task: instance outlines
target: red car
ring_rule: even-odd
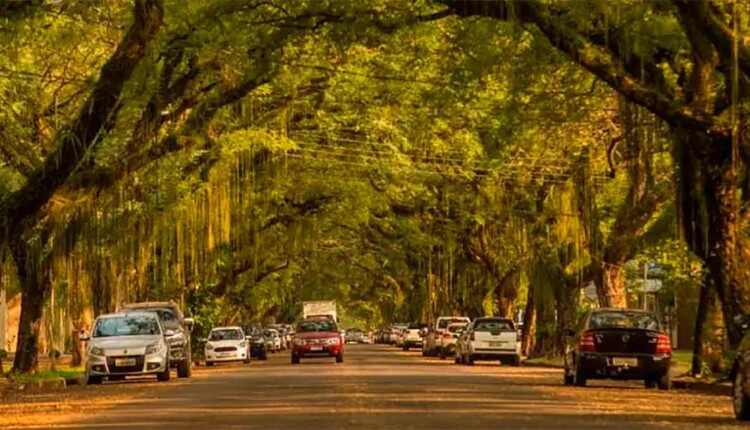
[[[333,319],[325,318],[312,318],[301,321],[297,327],[292,343],[291,358],[291,364],[299,364],[301,358],[335,357],[337,363],[342,363],[344,357],[343,340]]]

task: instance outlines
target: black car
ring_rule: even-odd
[[[670,365],[672,354],[670,338],[663,332],[657,317],[648,311],[628,309],[597,309],[588,312],[580,321],[576,330],[567,330],[564,378],[565,385],[585,386],[588,379],[644,380],[646,388],[657,388],[667,391],[670,387]]]
[[[170,367],[177,367],[177,374],[179,378],[189,378],[192,373],[192,364],[191,331],[195,321],[191,318],[185,318],[175,302],[144,302],[123,305],[120,310],[152,312],[157,314],[160,321],[165,332],[166,341],[170,348],[169,355]]]
[[[250,342],[251,352],[251,357],[261,360],[267,360],[267,347],[263,329],[260,325],[247,325],[242,327],[245,333],[247,341]]]
[[[743,336],[730,372],[730,376],[733,382],[733,400],[734,412],[737,419],[741,421],[750,421],[750,315],[738,315],[733,322],[737,325]]]

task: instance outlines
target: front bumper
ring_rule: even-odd
[[[292,351],[292,355],[302,358],[325,357],[335,357],[341,355],[343,351],[343,346],[340,344],[336,345],[294,345]]]
[[[222,362],[243,361],[247,359],[248,355],[246,349],[238,349],[240,350],[225,352],[217,352],[213,350],[211,351],[205,350],[205,357],[206,361],[215,362]]]
[[[588,379],[620,379],[624,380],[641,379],[652,376],[658,376],[669,372],[671,359],[671,355],[632,354],[618,353],[600,353],[586,352],[579,355],[579,366]],[[637,365],[633,366],[615,365],[615,359],[626,359],[637,360]]]
[[[165,354],[149,354],[151,355],[125,356],[89,356],[86,367],[89,375],[94,376],[132,376],[154,374],[164,372],[168,365],[168,361]],[[134,361],[133,365],[124,365],[118,366],[118,360],[127,360]]]

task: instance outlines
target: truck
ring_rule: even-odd
[[[333,318],[334,321],[338,323],[336,302],[332,300],[327,301],[309,301],[303,302],[303,318],[326,316]]]

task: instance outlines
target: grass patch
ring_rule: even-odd
[[[524,362],[534,365],[543,365],[557,367],[564,367],[564,357],[537,357],[535,358],[528,359]]]
[[[41,371],[33,375],[27,375],[23,374],[19,375],[14,375],[13,378],[16,382],[21,383],[38,382],[47,380],[63,378],[63,379],[78,378],[84,374],[84,367],[73,368],[67,367],[62,367],[54,372],[50,371]]]
[[[682,350],[675,350],[672,354],[672,363],[675,374],[680,375],[687,373],[691,370],[692,364],[692,360],[693,356],[692,351]]]

